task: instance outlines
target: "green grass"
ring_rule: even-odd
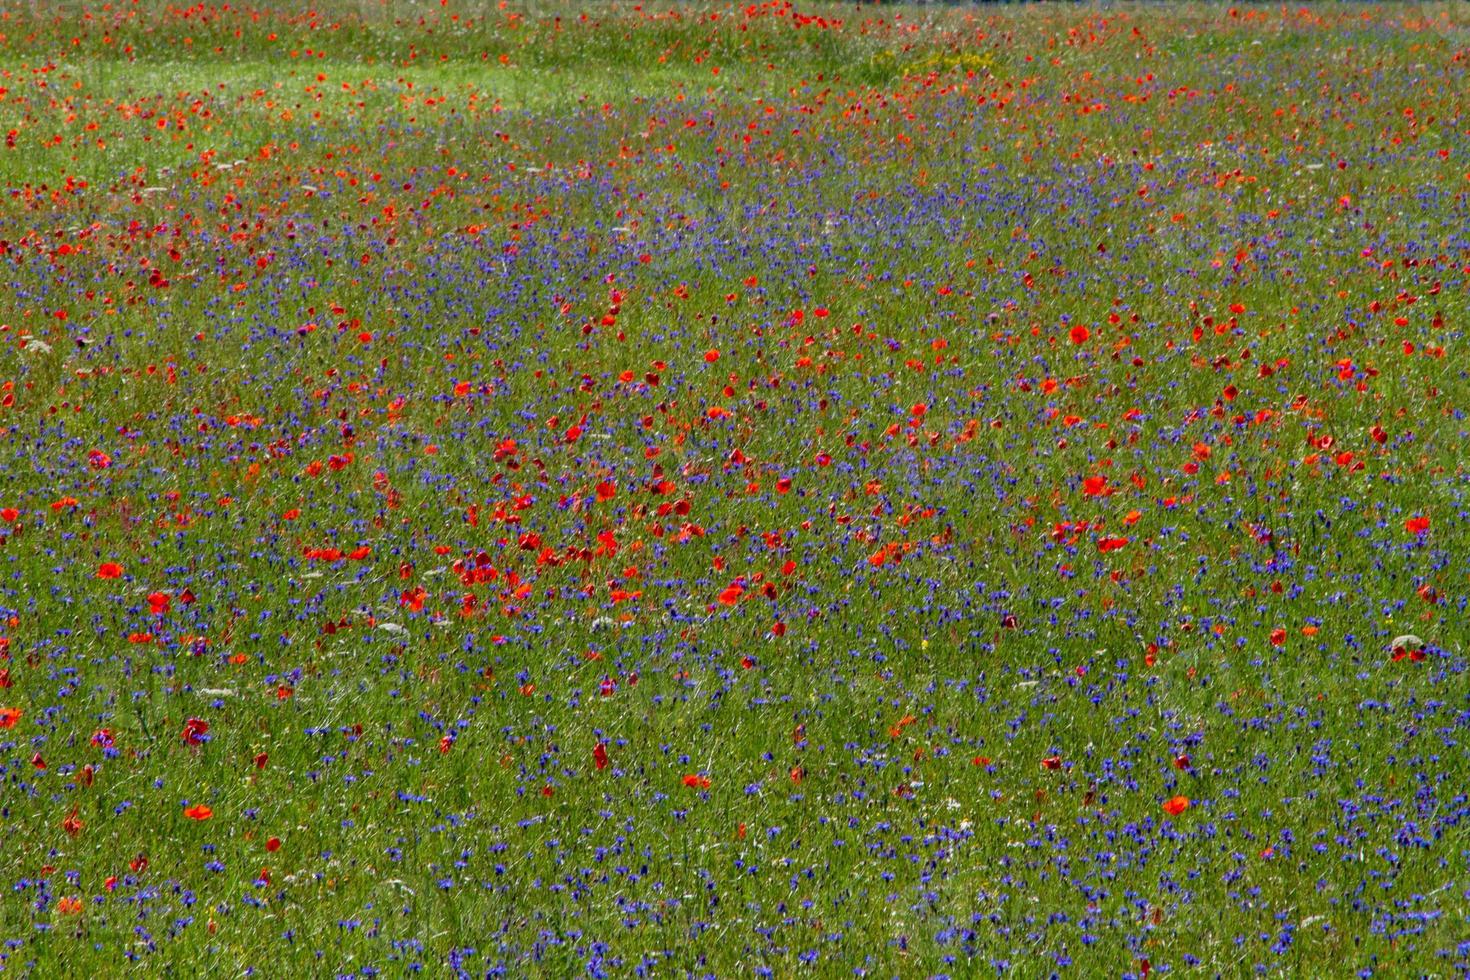
[[[1462,7],[1002,7],[342,4],[308,15],[259,9],[39,5],[0,13],[0,263],[0,509],[1,706],[22,713],[0,736],[7,855],[0,966],[27,974],[564,975],[1452,975],[1467,969],[1466,558],[1464,427],[1467,227],[1466,16]],[[1410,632],[1426,640],[1422,659],[1393,659],[1389,642]]]

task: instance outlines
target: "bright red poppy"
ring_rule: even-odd
[[[198,821],[208,820],[213,816],[213,812],[211,808],[202,804],[197,804],[184,810],[184,815],[190,819]]]
[[[105,562],[100,564],[96,572],[96,577],[100,579],[116,579],[121,577],[123,573],[123,569],[120,564],[112,562]]]
[[[1166,801],[1163,805],[1163,809],[1171,816],[1178,816],[1191,806],[1191,801],[1186,797],[1181,795],[1177,795]]]

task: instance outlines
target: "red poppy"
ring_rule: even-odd
[[[281,843],[280,838],[272,836],[267,841],[265,846],[267,851],[273,853],[279,850]]]
[[[1286,640],[1286,629],[1278,627],[1270,633],[1269,640],[1272,645],[1279,647],[1284,645]]]
[[[1414,535],[1419,535],[1425,533],[1430,527],[1430,519],[1426,516],[1416,516],[1405,521],[1404,526],[1407,533]]]
[[[10,729],[14,727],[23,715],[21,709],[10,707],[0,708],[0,729]]]
[[[1084,477],[1083,490],[1084,495],[1092,497],[1108,496],[1115,492],[1115,489],[1108,486],[1108,482],[1105,476]]]
[[[1191,806],[1191,801],[1186,797],[1181,795],[1177,795],[1166,801],[1163,805],[1165,812],[1171,816],[1178,816]]]
[[[268,753],[262,752],[254,756],[253,760],[255,767],[259,770],[263,770],[266,766],[268,762]]]
[[[100,579],[116,579],[121,577],[123,573],[123,569],[120,564],[112,562],[105,562],[100,564],[96,572],[96,577]]]
[[[198,718],[191,718],[186,721],[181,737],[188,745],[197,746],[203,744],[206,735],[210,728],[208,722]]]
[[[1069,332],[1069,338],[1073,344],[1080,345],[1086,342],[1090,337],[1090,331],[1085,325],[1078,325],[1071,328]]]
[[[202,804],[197,804],[184,810],[184,815],[190,819],[198,821],[208,820],[213,816],[213,812],[211,808]]]
[[[171,603],[171,597],[166,593],[154,591],[147,596],[151,611],[155,615],[164,615],[170,611]]]
[[[1053,755],[1045,758],[1041,762],[1041,766],[1046,769],[1054,771],[1060,769],[1062,765],[1062,761],[1060,756]]]
[[[687,788],[708,789],[712,783],[708,777],[697,774],[688,774],[683,777],[683,783]]]
[[[0,510],[0,519],[2,519],[7,523],[13,523],[19,518],[20,512],[15,508],[8,507]]]
[[[599,742],[594,746],[593,753],[593,757],[596,768],[600,770],[604,769],[610,764],[605,742]]]

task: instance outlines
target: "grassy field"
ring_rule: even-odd
[[[1470,474],[1464,462],[1470,389],[1470,6],[978,6],[361,3],[172,5],[11,3],[0,14],[0,564],[0,826],[5,833],[0,970],[42,976],[1133,976],[1453,976],[1470,972]]]

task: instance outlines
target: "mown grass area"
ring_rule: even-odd
[[[22,973],[661,975],[1452,975],[1470,968],[1466,635],[1465,342],[1470,176],[1464,103],[1470,24],[1463,6],[1367,7],[437,4],[326,3],[317,9],[42,4],[0,12],[0,255],[9,288],[0,303],[0,759],[9,874],[0,962]]]

